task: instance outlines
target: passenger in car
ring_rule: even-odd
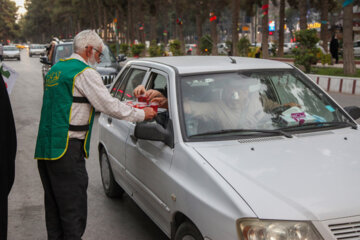
[[[67,239],[80,240],[86,228],[87,212],[87,195],[88,177],[84,159],[89,157],[91,131],[94,118],[94,108],[114,118],[135,122],[153,119],[157,114],[152,108],[136,109],[129,106],[112,97],[103,83],[100,74],[94,69],[89,66],[100,62],[104,45],[102,39],[92,30],[84,30],[76,35],[74,39],[74,53],[68,58],[55,64],[46,76],[45,89],[35,152],[35,157],[38,161],[38,168],[45,194],[45,203],[46,225],[49,240],[56,239]]]

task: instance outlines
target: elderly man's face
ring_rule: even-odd
[[[95,65],[95,63],[100,63],[101,61],[102,52],[102,48],[101,46],[99,47],[92,47],[91,56],[89,58],[89,63],[93,65]]]

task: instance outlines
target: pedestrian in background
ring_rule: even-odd
[[[339,43],[337,37],[336,39],[336,35],[335,33],[332,37],[330,44],[330,52],[332,56],[333,57],[331,58],[336,60],[336,64],[337,64],[339,59],[338,54]]]
[[[92,30],[84,30],[75,36],[73,44],[74,53],[67,59],[61,60],[52,67],[46,76],[44,95],[35,153],[35,157],[38,161],[38,167],[45,194],[45,212],[48,240],[62,239],[67,240],[80,240],[86,228],[87,214],[87,195],[88,177],[85,165],[85,158],[89,158],[89,151],[91,132],[94,116],[94,109],[115,118],[136,122],[152,119],[156,114],[152,108],[136,109],[129,106],[112,97],[102,81],[100,74],[93,68],[89,67],[88,63],[95,67],[100,61],[104,45],[102,39]]]
[[[0,240],[7,240],[8,210],[8,196],[14,182],[15,172],[15,160],[17,145],[16,132],[12,109],[8,93],[1,72],[0,73],[0,140]]]

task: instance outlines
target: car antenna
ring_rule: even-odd
[[[228,56],[230,59],[232,64],[236,64],[236,60],[230,56]]]

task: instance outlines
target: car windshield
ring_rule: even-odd
[[[57,46],[55,56],[55,60],[54,64],[58,62],[60,59],[64,59],[70,57],[70,56],[73,52],[73,45],[71,44],[67,44],[65,45],[61,45]]]
[[[181,77],[181,101],[185,132],[188,139],[229,137],[234,136],[248,136],[272,134],[304,130],[322,129],[330,126],[343,127],[354,124],[338,107],[331,99],[317,88],[315,84],[306,78],[303,74],[296,70],[264,70],[260,71],[246,71]]]
[[[46,48],[42,45],[32,45],[31,44],[30,49],[43,49]]]
[[[14,46],[4,46],[4,50],[13,51],[18,49]]]
[[[114,63],[116,63],[116,60],[113,55],[110,51],[108,46],[107,46],[103,49],[102,54],[101,61],[98,65],[98,66],[105,67],[110,66]]]
[[[71,44],[63,44],[65,45],[61,45],[56,48],[55,59],[55,63],[56,63],[61,59],[68,58],[73,52],[73,45]],[[116,63],[116,60],[112,54],[109,50],[108,46],[106,46],[104,50],[102,52],[101,62],[97,65],[104,67],[109,66],[113,63]]]

